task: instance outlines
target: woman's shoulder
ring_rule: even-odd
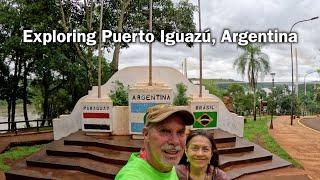
[[[175,168],[177,175],[179,178],[181,180],[187,179],[187,174],[190,172],[188,172],[189,170],[187,166],[188,165],[181,164],[176,166],[175,167]]]
[[[222,170],[217,167],[214,167],[212,164],[209,168],[209,172],[207,172],[213,176],[211,177],[215,177],[212,179],[219,180],[229,180],[229,179],[226,173]]]
[[[229,179],[226,173],[222,170],[218,168],[216,168],[216,179],[219,180],[229,180]]]
[[[184,164],[178,164],[180,165],[176,165],[175,168],[177,170],[188,171],[188,166]]]

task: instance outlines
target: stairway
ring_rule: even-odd
[[[16,179],[93,179],[113,179],[117,173],[126,163],[132,152],[138,152],[143,143],[143,140],[134,140],[129,136],[110,136],[104,135],[88,136],[85,132],[79,131],[63,139],[51,142],[39,152],[34,154],[22,161],[15,164],[11,170],[5,174],[7,180]],[[291,164],[274,155],[259,146],[244,139],[218,129],[215,130],[210,130],[214,135],[220,156],[220,166],[228,175],[232,179],[248,174],[255,173],[277,168],[286,167]]]

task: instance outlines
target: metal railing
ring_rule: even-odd
[[[41,128],[48,128],[53,127],[52,123],[52,119],[39,119],[37,120],[20,121],[8,122],[0,122],[0,126],[2,124],[7,124],[8,126],[8,128],[13,124],[14,124],[13,126],[14,128],[9,130],[9,129],[0,129],[0,132],[4,132],[10,133],[15,132],[13,133],[18,134],[18,132],[35,132],[32,130],[36,130],[34,131],[39,132]],[[30,127],[26,127],[20,128],[17,127],[17,124],[21,123],[25,123],[25,125],[27,121],[28,123],[29,121]],[[33,122],[36,122],[36,126],[31,126],[32,121]],[[45,125],[43,126],[41,126],[41,123],[44,121],[46,121]],[[2,133],[4,134],[6,133]]]

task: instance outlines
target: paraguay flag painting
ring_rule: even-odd
[[[88,113],[83,113],[83,118],[96,118],[100,119],[109,118],[110,114],[109,116],[109,113],[96,113],[90,112],[92,113],[88,112],[90,113],[86,112]]]
[[[82,116],[82,120],[83,128],[86,131],[99,132],[111,132],[111,118],[110,114],[111,108],[112,106],[106,103],[102,103],[96,102],[97,103],[90,102],[86,102],[83,106]]]

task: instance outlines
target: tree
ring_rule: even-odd
[[[233,101],[233,106],[235,110],[235,111],[238,115],[239,113],[244,111],[243,98],[245,95],[244,87],[240,84],[234,83],[229,86],[228,87],[227,91],[227,95],[232,97]]]
[[[188,97],[186,96],[187,86],[182,83],[178,83],[180,84],[176,84],[176,86],[178,94],[174,99],[174,100],[173,104],[177,106],[186,106],[188,103]]]
[[[270,70],[270,67],[268,55],[262,52],[261,50],[262,46],[258,44],[254,44],[250,43],[248,45],[244,46],[240,46],[240,47],[243,51],[238,58],[234,61],[233,65],[236,70],[244,77],[246,73],[249,82],[249,86],[251,89],[253,93],[254,102],[253,105],[253,110],[254,120],[256,120],[256,90],[257,82],[259,75],[263,76],[267,74]]]
[[[195,7],[187,0],[182,0],[176,5],[170,0],[153,0],[153,31],[156,40],[160,40],[160,30],[164,30],[167,32],[195,32],[195,25],[193,21],[193,14]],[[130,0],[119,0],[115,6],[110,6],[117,8],[117,12],[119,12],[116,17],[117,17],[116,32],[120,33],[123,32],[136,32],[140,30],[147,32],[149,23],[148,21],[149,15],[148,13],[150,2],[149,0],[140,0],[134,1],[134,3]],[[127,43],[115,43],[114,46],[113,58],[111,64],[111,68],[112,74],[118,71],[120,48],[123,47],[127,47],[130,45]],[[192,46],[192,44],[187,44],[188,46]]]

